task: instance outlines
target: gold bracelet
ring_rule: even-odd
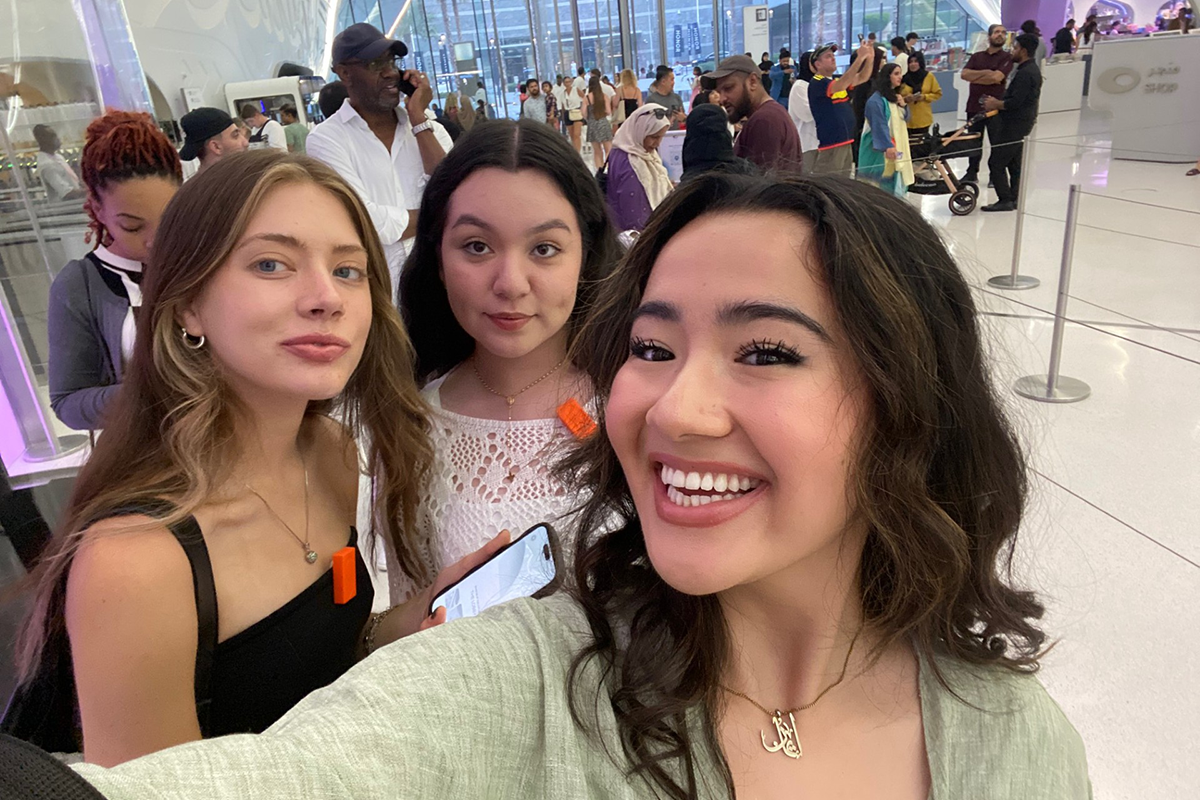
[[[366,655],[370,655],[375,649],[375,640],[380,625],[387,616],[400,607],[399,605],[395,605],[382,612],[373,615],[364,638],[364,649]]]

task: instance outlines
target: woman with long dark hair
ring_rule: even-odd
[[[599,76],[593,75],[589,81],[587,97],[587,142],[592,145],[593,164],[596,170],[600,170],[608,158],[613,139],[613,130],[610,118],[612,102],[605,93]]]
[[[915,180],[906,124],[906,101],[898,94],[903,72],[901,66],[893,62],[884,65],[873,81],[874,90],[865,107],[866,121],[860,144],[857,175],[860,179],[873,182],[886,191],[902,196]]]
[[[1025,463],[989,378],[970,290],[938,234],[909,204],[842,178],[780,179],[709,175],[680,187],[661,208],[602,291],[577,347],[602,397],[605,436],[589,439],[573,473],[594,491],[585,516],[617,527],[585,544],[574,568],[579,597],[522,600],[388,647],[263,736],[226,739],[162,753],[110,771],[80,765],[79,772],[109,797],[230,798],[425,796],[672,798],[839,796],[895,799],[1029,797],[1081,800],[1091,796],[1082,741],[1033,674],[1047,646],[1037,595],[1014,584],[1009,566],[1027,492]]]
[[[553,523],[569,544],[574,538],[573,512],[584,500],[555,477],[554,465],[576,439],[588,435],[587,414],[596,412],[591,382],[568,355],[596,289],[615,264],[619,253],[598,185],[565,138],[543,123],[504,121],[481,123],[458,143],[430,180],[423,195],[415,246],[400,277],[399,307],[415,347],[415,377],[430,408],[434,462],[418,514],[420,532],[431,543],[430,566],[450,565],[484,544],[500,529],[520,532],[542,521]],[[422,587],[400,569],[390,569],[389,575],[394,601]]]

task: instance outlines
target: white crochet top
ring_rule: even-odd
[[[574,512],[587,498],[569,491],[552,473],[555,464],[574,442],[573,435],[559,418],[516,421],[481,419],[455,413],[442,408],[439,391],[445,376],[429,383],[421,393],[431,407],[431,440],[435,453],[430,482],[421,504],[420,519],[432,531],[433,552],[425,555],[436,569],[444,568],[477,549],[505,528],[515,537],[542,521],[551,523],[559,535],[562,551],[561,568],[568,572],[572,547],[577,530]],[[396,565],[388,570],[392,603],[404,602],[416,587]],[[595,416],[595,400],[584,407]]]

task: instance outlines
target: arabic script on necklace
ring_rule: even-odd
[[[796,724],[792,713],[787,713],[787,721],[784,721],[783,711],[776,709],[771,717],[775,730],[777,741],[773,744],[768,744],[765,731],[760,732],[763,746],[768,753],[781,752],[793,759],[799,759],[802,755],[802,749],[796,731]]]

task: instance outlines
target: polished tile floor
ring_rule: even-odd
[[[1200,792],[1200,759],[1195,755],[1200,719],[1200,520],[1200,177],[1184,177],[1188,166],[1110,160],[1106,124],[1084,112],[1063,112],[1042,117],[1035,136],[1019,270],[1042,281],[1037,289],[1005,292],[987,285],[987,278],[1011,270],[1016,214],[950,215],[944,197],[913,197],[927,218],[943,230],[973,287],[984,316],[998,380],[1027,443],[1036,472],[1031,509],[1021,534],[1017,570],[1027,584],[1042,591],[1049,607],[1045,628],[1060,643],[1045,659],[1042,679],[1085,739],[1096,797],[1111,800],[1185,800]],[[1050,405],[1023,399],[1009,389],[1018,377],[1047,371],[1069,188],[1073,182],[1088,194],[1080,198],[1064,343],[1061,373],[1089,383],[1092,395],[1078,404]]]

